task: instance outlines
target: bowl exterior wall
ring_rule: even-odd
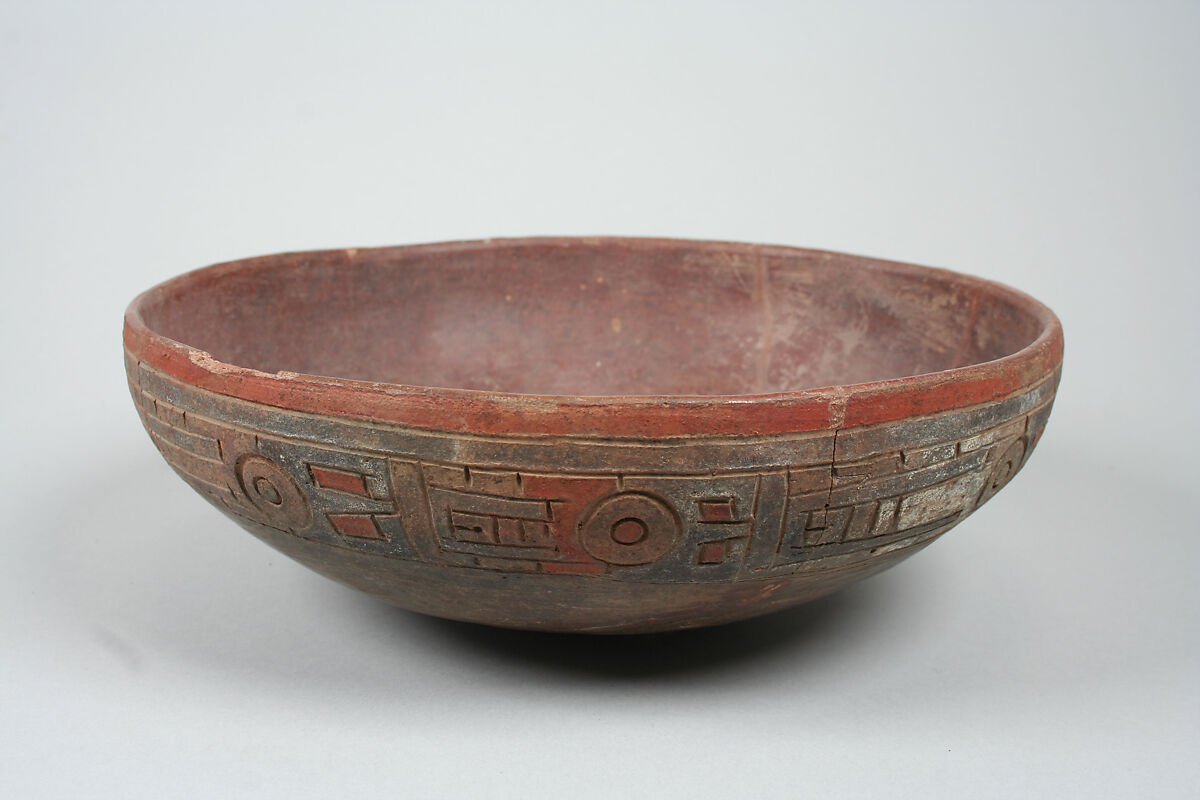
[[[645,440],[560,436],[478,436],[286,410],[210,392],[170,376],[126,353],[132,396],[150,437],[169,464],[200,494],[256,536],[315,570],[397,605],[437,616],[516,628],[600,632],[643,632],[717,624],[773,611],[820,596],[899,561],[949,530],[1003,487],[1028,459],[1047,422],[1058,381],[1058,370],[996,402],[874,425],[756,437],[681,437]]]

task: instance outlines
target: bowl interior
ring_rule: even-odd
[[[449,246],[287,254],[194,271],[145,296],[139,308],[149,329],[229,363],[268,372],[287,371],[333,377],[433,387],[551,395],[738,395],[771,393],[906,377],[993,360],[1019,351],[1035,340],[1046,324],[1017,292],[963,275],[849,256],[781,248],[643,240],[538,240]]]

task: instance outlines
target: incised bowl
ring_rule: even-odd
[[[1062,328],[1050,309],[1014,289],[953,272],[839,254],[774,246],[648,239],[538,238],[283,254],[210,266],[165,282],[135,299],[125,315],[124,341],[130,389],[145,426],[164,458],[196,491],[254,535],[310,568],[396,605],[427,614],[499,626],[557,631],[647,632],[724,623],[797,605],[893,565],[949,530],[1003,487],[1028,459],[1049,417],[1062,360]]]

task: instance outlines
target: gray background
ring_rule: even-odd
[[[1197,228],[1200,217],[1200,7],[1195,3],[581,4],[7,3],[0,10],[0,239],[3,243],[3,532],[0,553],[0,792],[12,797],[329,796],[659,797],[774,796],[1196,796],[1200,791],[1200,642],[1196,498]],[[985,510],[906,564],[825,601],[741,626],[649,639],[576,639],[493,631],[414,617],[308,573],[228,523],[171,473],[142,433],[125,390],[119,343],[121,310],[138,290],[197,265],[271,251],[513,235],[582,233],[718,238],[813,246],[957,268],[1024,288],[1060,313],[1068,339],[1059,403],[1036,457]]]

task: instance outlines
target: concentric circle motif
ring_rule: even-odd
[[[1024,438],[1020,438],[1011,443],[1002,453],[990,472],[976,505],[981,505],[1003,488],[1018,470],[1024,458],[1027,446]]]
[[[635,565],[648,564],[661,558],[672,549],[681,531],[681,526],[675,513],[663,500],[644,494],[629,492],[609,496],[596,505],[581,526],[581,542],[587,552],[599,560],[616,565]]]
[[[266,458],[258,455],[246,455],[238,461],[236,470],[239,483],[246,497],[269,524],[283,528],[304,528],[310,523],[311,517],[308,501],[295,482],[280,466]]]

